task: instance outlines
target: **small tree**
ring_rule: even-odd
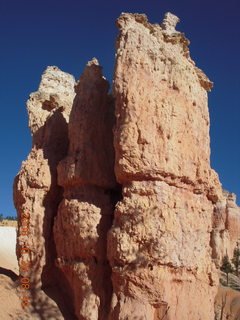
[[[0,217],[0,222],[4,221],[3,220],[3,214],[1,212]]]
[[[234,273],[235,271],[236,276],[239,276],[240,259],[240,250],[238,242],[237,241],[236,246],[234,250],[232,261],[232,263],[234,266]]]
[[[233,272],[233,269],[231,263],[227,254],[223,257],[222,262],[222,266],[220,268],[225,274],[226,272],[227,278],[227,286],[228,284],[228,277],[229,273]]]

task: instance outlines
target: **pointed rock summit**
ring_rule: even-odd
[[[174,33],[176,32],[175,28],[178,22],[180,22],[180,19],[175,15],[169,12],[167,12],[164,17],[164,19],[161,25],[162,29],[168,32],[169,34]]]

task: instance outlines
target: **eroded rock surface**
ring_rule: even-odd
[[[30,266],[27,272],[22,272],[22,276],[29,278],[32,292],[32,303],[42,307],[41,288],[48,289],[52,287],[59,288],[59,278],[63,278],[62,274],[55,266],[56,251],[53,236],[53,221],[56,214],[59,203],[62,198],[62,188],[57,185],[57,165],[62,158],[67,155],[68,145],[68,136],[67,125],[71,108],[75,94],[74,89],[75,81],[73,76],[62,71],[56,67],[48,67],[44,73],[38,91],[31,94],[27,103],[27,108],[29,116],[29,124],[32,134],[32,149],[27,160],[22,163],[22,167],[14,182],[14,201],[18,214],[18,227],[17,254],[20,265],[30,260]],[[30,254],[21,254],[21,248],[26,247],[30,249]],[[29,232],[25,232],[23,225],[29,226]],[[45,308],[47,308],[47,302],[44,297],[45,303]],[[67,290],[63,286],[62,290]]]
[[[171,22],[166,15],[164,30],[158,25],[150,25],[145,15],[122,14],[117,22],[120,32],[117,43],[117,52],[114,85],[114,93],[116,101],[116,123],[114,141],[116,154],[115,169],[117,181],[123,185],[123,200],[116,205],[114,222],[108,240],[108,254],[113,272],[112,278],[114,292],[112,302],[111,319],[162,319],[165,314],[165,319],[210,319],[214,317],[213,303],[217,288],[217,273],[211,258],[210,238],[212,213],[214,209],[214,204],[221,196],[221,187],[217,175],[210,167],[209,128],[209,118],[207,100],[207,91],[213,85],[202,72],[197,68],[189,57],[188,42],[184,35],[173,30],[172,15]],[[167,21],[170,21],[170,32]]]
[[[54,228],[54,234],[58,256],[57,265],[65,274],[73,291],[75,312],[79,319],[91,320],[106,319],[109,311],[112,292],[111,271],[106,255],[107,233],[112,223],[114,209],[116,201],[114,194],[117,193],[114,172],[114,157],[113,140],[114,108],[113,98],[108,94],[109,84],[102,75],[101,68],[95,58],[88,63],[76,87],[76,93],[69,121],[69,143],[68,156],[59,163],[58,170],[58,184],[64,187],[64,197],[59,206]]]
[[[214,319],[214,298],[217,292],[218,278],[217,268],[224,250],[233,251],[232,244],[239,238],[240,214],[232,195],[223,195],[218,176],[210,167],[209,119],[207,95],[213,84],[201,70],[196,67],[189,54],[189,40],[175,28],[179,18],[168,12],[161,24],[150,24],[144,14],[122,14],[117,21],[119,31],[113,87],[113,94],[109,94],[109,86],[96,59],[91,60],[77,83],[72,76],[61,71],[56,67],[49,67],[43,75],[38,92],[31,95],[28,101],[29,124],[33,135],[33,147],[27,161],[23,162],[21,170],[15,180],[14,193],[15,203],[19,217],[24,213],[30,214],[30,231],[28,236],[18,234],[17,254],[21,265],[20,251],[26,240],[31,249],[31,260],[33,267],[29,275],[33,287],[32,296],[36,307],[44,306],[38,298],[41,287],[50,292],[59,287],[58,296],[64,297],[70,315],[61,310],[66,319],[93,320],[194,320]]]

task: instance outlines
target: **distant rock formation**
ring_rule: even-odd
[[[50,66],[43,75],[39,91],[31,95],[28,101],[29,124],[33,135],[32,151],[15,179],[14,198],[19,217],[23,211],[30,214],[30,233],[28,237],[20,234],[21,228],[19,223],[17,251],[20,264],[20,250],[27,239],[32,250],[31,257],[33,267],[30,274],[33,302],[38,305],[39,289],[59,288],[58,294],[64,297],[71,314],[71,319],[92,320],[161,320],[214,319],[214,300],[218,284],[218,267],[225,248],[231,253],[239,235],[240,217],[239,209],[229,195],[223,194],[217,174],[210,167],[209,117],[207,101],[207,91],[211,90],[213,84],[201,70],[196,67],[189,54],[189,41],[182,33],[175,30],[179,18],[168,12],[162,24],[150,24],[144,14],[123,14],[116,20],[120,33],[117,39],[116,61],[112,95],[96,58],[88,63],[84,72],[76,84],[72,76]]]
[[[216,206],[213,213],[213,228],[211,236],[212,256],[217,266],[221,266],[222,259],[226,254],[231,258],[233,255],[234,248],[235,248],[237,243],[240,243],[240,209],[236,203],[236,195],[223,190],[224,198],[222,201],[217,202]]]

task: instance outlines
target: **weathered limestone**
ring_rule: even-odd
[[[188,41],[182,33],[172,31],[177,20],[168,15],[164,22],[164,30],[158,25],[150,25],[145,15],[122,14],[117,22],[120,32],[117,43],[117,50],[114,89],[117,122],[115,128],[114,144],[116,153],[115,170],[117,181],[123,185],[123,200],[116,205],[114,223],[108,238],[108,254],[113,272],[112,279],[114,292],[112,302],[110,319],[144,319],[148,320],[159,319],[166,315],[164,319],[212,319],[214,315],[213,303],[217,288],[217,272],[211,260],[210,234],[211,230],[211,220],[214,204],[221,195],[221,188],[217,175],[210,167],[209,128],[209,119],[206,90],[210,90],[212,84],[202,72],[197,68],[189,57]]]

